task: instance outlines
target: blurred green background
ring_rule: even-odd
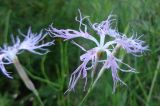
[[[11,34],[18,35],[18,29],[25,33],[27,32],[29,26],[32,26],[33,32],[39,32],[41,29],[46,28],[52,23],[56,28],[70,28],[77,29],[79,24],[74,20],[78,13],[78,9],[80,9],[83,15],[89,15],[92,22],[100,22],[105,19],[111,13],[117,15],[117,26],[120,32],[125,32],[129,35],[136,31],[138,35],[145,34],[141,39],[145,41],[149,46],[150,51],[145,53],[142,57],[136,57],[126,54],[122,51],[120,51],[119,56],[126,63],[127,63],[138,71],[138,74],[130,73],[125,73],[119,72],[121,79],[129,86],[118,86],[115,94],[112,94],[112,86],[113,84],[110,70],[105,72],[105,73],[98,82],[97,85],[91,93],[83,105],[86,106],[142,106],[146,105],[151,106],[160,106],[160,82],[158,62],[158,56],[160,52],[160,0],[0,0],[0,43],[1,47],[5,43],[11,44],[10,37]],[[86,92],[83,91],[83,80],[80,80],[75,91],[65,96],[64,93],[67,89],[68,82],[70,75],[78,66],[80,64],[79,57],[83,52],[77,47],[69,42],[63,42],[60,38],[55,40],[56,45],[49,48],[51,52],[43,56],[36,55],[26,52],[18,56],[22,65],[27,69],[27,73],[34,83],[45,106],[76,106],[80,103]],[[0,106],[39,106],[39,102],[35,98],[31,91],[27,89],[20,78],[17,74],[15,68],[11,65],[7,65],[6,68],[9,72],[12,72],[13,80],[7,79],[1,72],[0,77]],[[87,44],[80,39],[78,42],[90,48],[91,45]],[[52,40],[49,36],[46,41]]]

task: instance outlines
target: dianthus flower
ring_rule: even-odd
[[[0,69],[3,73],[3,74],[9,78],[13,78],[12,77],[9,73],[5,68],[5,65],[8,64],[13,64],[15,67],[20,77],[28,89],[32,91],[41,103],[43,106],[43,104],[39,96],[38,92],[35,87],[34,85],[27,75],[23,67],[20,63],[18,59],[17,55],[21,53],[25,50],[26,50],[33,53],[38,54],[40,55],[45,54],[49,52],[45,47],[47,47],[53,44],[54,44],[53,41],[45,43],[40,44],[40,42],[42,42],[47,35],[47,32],[45,35],[42,30],[39,34],[31,32],[31,28],[29,28],[27,35],[26,35],[22,33],[21,34],[24,38],[25,39],[21,42],[19,37],[16,37],[16,40],[12,35],[12,39],[13,45],[11,46],[7,46],[9,45],[4,44],[2,48],[0,48]]]
[[[3,47],[0,48],[0,68],[4,74],[5,75],[9,78],[12,78],[6,70],[4,66],[6,64],[12,64],[14,60],[18,54],[22,53],[22,51],[26,50],[36,54],[41,54],[39,55],[45,54],[49,52],[48,50],[43,47],[45,47],[49,46],[53,44],[53,40],[52,42],[48,42],[43,44],[39,44],[46,36],[48,34],[43,34],[42,30],[38,35],[37,33],[33,33],[31,32],[31,28],[29,28],[27,35],[25,35],[21,33],[21,35],[25,36],[24,37],[24,39],[21,43],[19,36],[18,38],[17,36],[15,40],[12,36],[12,40],[13,44],[12,46],[9,46],[5,44],[4,43]]]
[[[114,92],[118,81],[125,85],[125,83],[119,78],[118,74],[118,70],[125,72],[135,72],[135,69],[132,68],[128,65],[124,63],[119,59],[115,56],[113,52],[116,48],[118,46],[122,48],[128,52],[126,53],[130,53],[134,55],[138,55],[144,52],[148,47],[144,45],[144,41],[141,40],[134,35],[133,36],[128,38],[125,34],[121,33],[115,28],[113,28],[113,24],[115,20],[113,15],[109,15],[107,19],[106,20],[99,23],[94,23],[92,24],[90,23],[91,28],[95,31],[100,38],[100,40],[98,40],[87,31],[87,25],[82,22],[86,19],[90,20],[87,18],[89,17],[82,17],[82,16],[79,10],[80,17],[79,20],[76,16],[76,21],[80,22],[79,26],[79,30],[67,29],[58,29],[53,27],[53,25],[50,25],[49,29],[47,30],[52,37],[57,37],[65,39],[63,40],[67,40],[74,39],[80,37],[91,41],[95,43],[96,46],[88,50],[87,50],[83,47],[72,40],[72,43],[76,45],[82,49],[85,53],[84,54],[80,56],[81,64],[71,75],[67,92],[68,91],[74,90],[76,84],[79,78],[81,77],[85,79],[85,86],[87,82],[87,74],[89,70],[93,69],[97,62],[101,62],[102,63],[104,68],[106,69],[110,69],[112,73],[113,83],[114,81],[113,92]],[[118,63],[121,63],[128,67],[128,70],[124,70],[119,67]],[[104,52],[107,58],[103,59],[99,58],[99,54],[101,53]],[[111,37],[111,41],[106,41],[106,36]],[[91,64],[91,66],[87,65]]]

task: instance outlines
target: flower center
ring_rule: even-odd
[[[103,50],[100,50],[97,52],[97,56],[99,59],[104,57],[105,52]]]

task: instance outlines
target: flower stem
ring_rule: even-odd
[[[92,88],[94,88],[98,80],[102,75],[104,73],[105,69],[104,65],[103,65],[99,73],[98,74],[97,78],[95,80],[92,85]]]
[[[39,96],[38,92],[35,87],[31,80],[30,80],[22,66],[19,61],[17,57],[15,57],[13,61],[13,63],[15,67],[16,68],[19,75],[22,80],[25,84],[28,89],[32,91],[37,98],[40,103],[41,106],[45,106],[44,105],[40,97]]]
[[[94,64],[91,74],[92,81],[90,82],[93,82],[94,78],[94,75],[98,64],[99,56],[97,53],[97,57]],[[91,84],[92,84],[93,83],[91,83]]]
[[[78,106],[82,106],[82,105],[90,93],[92,89],[92,87],[89,87],[89,88],[86,95],[84,97]]]
[[[47,56],[46,55],[42,58],[41,65],[41,70],[43,75],[45,79],[49,80],[49,77],[48,79],[47,75],[45,71],[44,64]]]
[[[149,94],[147,98],[146,106],[149,106],[149,104],[153,90],[156,80],[160,67],[160,56],[159,58],[156,69],[154,75],[150,89]]]
[[[80,103],[79,106],[81,106],[88,96],[92,90],[95,86],[99,78],[101,77],[105,70],[105,67],[103,66],[100,71],[98,75],[92,84],[89,88],[86,95],[85,96]]]
[[[105,70],[105,65],[103,65],[98,74],[98,75],[94,81],[93,82],[93,77],[91,83],[91,84],[85,96],[80,103],[79,106],[81,106],[89,95],[92,90],[95,86],[98,80],[103,74]],[[116,46],[112,52],[113,55],[117,55],[116,54],[120,47],[120,45],[116,45]],[[97,67],[97,62],[96,65]]]

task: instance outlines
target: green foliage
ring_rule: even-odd
[[[13,102],[13,98],[12,100],[6,92],[4,95],[0,95],[0,105],[3,106],[8,106],[12,104]]]
[[[160,5],[160,0],[0,0],[0,44],[7,43],[11,44],[10,38],[10,34],[18,35],[17,34],[19,28],[25,33],[29,26],[32,26],[34,32],[39,31],[43,28],[47,28],[51,23],[58,28],[70,28],[77,29],[79,24],[75,22],[74,19],[78,12],[78,8],[81,10],[82,14],[90,16],[91,22],[99,22],[103,20],[111,13],[116,14],[118,19],[117,26],[120,31],[131,35],[131,33],[136,31],[138,34],[145,34],[142,38],[149,46],[150,51],[146,53],[141,57],[135,57],[131,55],[126,55],[122,49],[118,55],[127,63],[133,67],[139,72],[138,74],[130,73],[119,73],[121,78],[126,82],[128,86],[118,86],[115,94],[112,94],[112,80],[110,71],[106,71],[100,79],[98,83],[85,102],[83,106],[141,106],[145,105],[152,106],[159,106],[160,102],[160,85],[159,68],[157,68],[158,60],[158,56],[160,52]],[[26,71],[36,87],[45,106],[75,106],[80,103],[86,92],[83,92],[83,83],[80,81],[77,86],[75,92],[72,92],[66,95],[63,94],[67,89],[68,81],[71,73],[80,64],[79,57],[82,53],[77,47],[68,42],[63,43],[61,39],[56,39],[56,45],[49,48],[51,52],[44,56],[40,56],[28,53],[25,53],[19,56],[21,64],[25,67]],[[30,105],[35,106],[39,106],[39,103],[34,96],[25,86],[17,74],[13,66],[8,65],[7,70],[11,72],[15,79],[11,80],[6,78],[0,73],[0,106],[26,106]],[[87,47],[91,46],[80,40],[78,42]],[[51,38],[46,39],[51,41]]]

